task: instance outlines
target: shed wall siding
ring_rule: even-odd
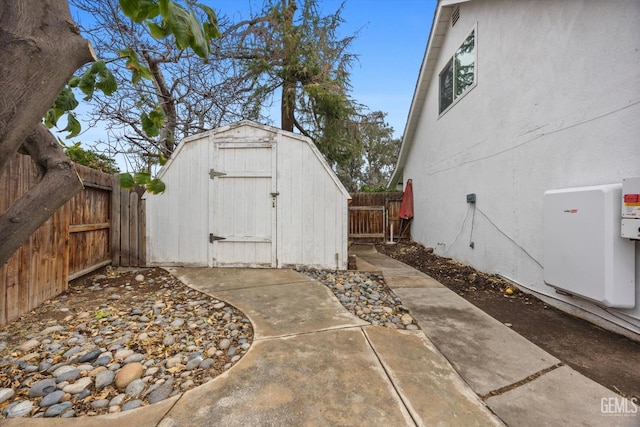
[[[306,265],[327,268],[346,268],[347,260],[347,241],[346,232],[348,225],[346,198],[326,170],[325,166],[309,143],[296,139],[290,139],[282,135],[278,142],[278,219],[280,233],[278,237],[279,264]]]
[[[517,1],[476,1],[460,4],[460,19],[446,36],[403,174],[404,180],[413,179],[415,210],[412,232],[414,240],[435,248],[438,254],[454,258],[488,272],[501,274],[536,292],[576,305],[620,325],[640,330],[640,290],[636,291],[636,308],[629,310],[604,310],[584,300],[561,296],[543,282],[543,194],[545,190],[623,182],[622,178],[640,175],[640,34],[640,2],[580,1],[544,2],[544,7],[536,0]],[[471,29],[477,25],[477,86],[442,116],[438,117],[438,74]],[[477,193],[476,211],[465,202],[467,193]],[[640,282],[640,248],[636,247],[636,287]]]
[[[166,191],[159,195],[147,195],[147,255],[149,265],[185,265],[208,266],[209,183],[209,136],[202,141],[193,139],[183,145],[180,150],[175,152],[170,165],[160,177],[166,183]]]
[[[249,266],[265,266],[265,244],[257,243],[253,252],[247,243],[221,242],[209,243],[208,238],[210,232],[226,235],[243,234],[252,227],[236,227],[235,221],[260,221],[247,211],[234,214],[220,222],[216,220],[221,214],[218,202],[220,198],[243,197],[247,194],[218,194],[209,179],[209,170],[258,171],[266,170],[270,159],[255,159],[258,163],[248,163],[247,157],[240,154],[234,156],[230,147],[230,155],[225,157],[226,164],[220,163],[220,147],[275,144],[273,168],[277,169],[268,188],[253,189],[271,200],[270,193],[276,191],[275,228],[272,235],[276,242],[276,267],[303,265],[333,269],[347,267],[348,200],[349,195],[308,139],[273,128],[249,122],[232,125],[191,137],[183,141],[160,174],[167,187],[164,195],[147,195],[147,223],[148,261],[150,265]],[[212,260],[220,245],[225,245],[224,259]],[[212,230],[213,225],[222,223],[223,230]],[[265,224],[255,223],[258,228]],[[252,150],[244,148],[246,154]]]

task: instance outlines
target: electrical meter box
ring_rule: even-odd
[[[631,239],[640,240],[640,177],[629,178],[623,179],[622,190],[621,235],[622,237]]]

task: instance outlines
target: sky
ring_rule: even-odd
[[[420,68],[426,48],[437,0],[345,0],[342,15],[345,22],[339,28],[340,36],[345,37],[358,33],[352,44],[350,52],[359,56],[351,71],[352,96],[356,101],[369,107],[370,111],[382,111],[388,113],[387,121],[394,129],[394,136],[400,138],[404,130]],[[242,18],[247,16],[250,8],[258,8],[261,3],[253,0],[210,0],[203,2],[233,18]],[[343,2],[336,0],[317,0],[323,15],[333,14]]]
[[[426,48],[437,0],[346,0],[341,15],[345,22],[341,24],[338,30],[338,37],[356,35],[349,52],[358,56],[351,69],[352,98],[358,103],[366,105],[370,111],[381,111],[387,113],[387,122],[394,130],[394,138],[401,138],[406,122],[418,76]],[[212,7],[217,12],[224,13],[236,21],[248,17],[251,10],[261,10],[262,0],[201,0],[202,3]],[[83,133],[75,139],[90,144],[98,140],[106,140],[107,136],[101,128],[88,129],[83,122]],[[340,0],[317,0],[322,16],[332,14],[344,3]],[[117,162],[123,171],[130,168],[121,161]],[[272,123],[279,123],[279,117],[274,117]],[[78,109],[82,123],[82,106]],[[73,9],[72,16],[76,16]]]

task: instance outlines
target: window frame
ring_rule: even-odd
[[[478,76],[478,39],[477,22],[466,34],[462,42],[458,46],[452,55],[450,56],[438,75],[438,118],[445,114],[455,105],[470,92],[473,88],[477,86]],[[474,37],[473,61],[474,67],[473,82],[465,88],[463,92],[456,96],[455,77],[456,72],[455,65],[455,59],[456,55],[465,42],[473,33]],[[451,96],[452,100],[450,104],[441,110],[442,90],[443,76],[444,76],[451,71],[452,80],[451,89]]]

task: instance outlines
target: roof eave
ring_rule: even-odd
[[[429,84],[434,74],[436,65],[445,35],[447,31],[453,9],[455,5],[471,0],[440,0],[437,4],[423,61],[420,70],[403,135],[401,147],[396,166],[389,182],[389,188],[395,187],[402,177],[404,166],[412,144],[419,118],[421,114],[427,95]]]

